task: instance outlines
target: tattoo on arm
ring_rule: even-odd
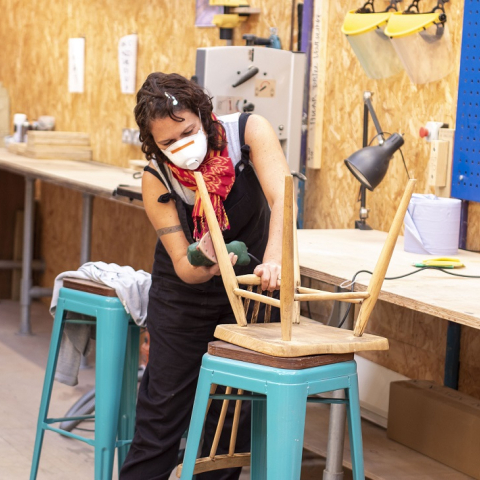
[[[176,225],[174,226],[162,228],[156,231],[157,235],[159,238],[164,235],[175,232],[182,231],[182,229],[181,225]]]

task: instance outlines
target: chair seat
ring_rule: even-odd
[[[353,360],[354,353],[336,354],[315,355],[299,357],[275,357],[261,353],[221,341],[209,342],[208,349],[208,353],[214,356],[232,359],[250,363],[284,369],[297,370]]]
[[[283,341],[281,335],[281,323],[267,323],[249,324],[247,328],[236,324],[217,325],[214,335],[218,339],[269,355],[279,357],[301,357],[313,355],[334,354],[374,350],[388,350],[388,342],[386,338],[369,334],[364,334],[359,337],[354,335],[353,331],[325,325],[301,316],[300,324],[292,325],[292,332],[291,341]]]

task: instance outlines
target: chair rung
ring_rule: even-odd
[[[43,428],[46,430],[49,430],[60,434],[61,435],[81,441],[82,441],[90,445],[90,446],[94,446],[94,441],[95,440],[86,438],[70,432],[45,424]]]
[[[213,458],[207,457],[197,459],[195,465],[193,475],[209,471],[227,468],[233,468],[246,466],[250,465],[251,453],[238,453],[240,454],[228,455],[218,455]],[[177,468],[176,476],[180,478],[183,465],[181,463]]]
[[[213,400],[234,400],[257,401],[266,401],[266,395],[253,394],[249,395],[225,394],[212,394],[208,397]],[[347,404],[349,400],[343,399],[328,398],[315,396],[311,396],[307,398],[307,402],[312,403],[337,404]]]
[[[215,400],[247,400],[262,401],[266,400],[266,396],[264,395],[260,395],[256,394],[248,395],[226,394],[211,394],[208,398]]]
[[[85,320],[67,319],[69,320],[64,320],[63,323],[78,324],[92,325],[96,325],[96,321]]]
[[[335,404],[348,404],[348,400],[344,399],[325,398],[323,397],[307,397],[307,402],[310,403],[314,403]]]

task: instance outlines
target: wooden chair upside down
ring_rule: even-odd
[[[209,347],[209,352],[204,359],[204,363],[217,356],[258,365],[295,370],[308,369],[327,365],[333,368],[340,363],[354,365],[353,352],[388,349],[388,339],[364,333],[370,315],[378,298],[416,181],[410,180],[403,195],[366,291],[358,292],[335,293],[301,287],[300,280],[294,208],[293,180],[291,176],[285,176],[285,193],[280,300],[273,298],[271,294],[262,295],[259,276],[253,275],[236,276],[227,251],[203,178],[200,173],[194,172],[201,197],[221,274],[237,323],[232,325],[218,325],[214,333],[215,337],[229,343],[213,342]],[[207,410],[212,399],[224,399],[216,434],[209,457],[197,459],[194,473],[250,465],[250,454],[234,454],[242,398],[258,400],[258,395],[244,395],[242,388],[232,395],[232,386],[227,386],[226,395],[215,395],[216,385],[212,384]],[[300,316],[300,301],[321,301],[338,300],[361,305],[353,331],[327,326]],[[236,404],[229,453],[225,455],[216,455],[217,449],[227,410],[229,399],[235,400]],[[280,308],[281,323],[269,323],[271,306]],[[266,304],[264,323],[257,323],[260,302]],[[356,464],[361,464],[355,478],[363,478],[363,459],[358,459],[358,450]],[[255,302],[250,324],[246,317],[251,299]],[[351,429],[359,427],[359,411],[352,414],[358,416],[358,425],[349,418]],[[349,395],[358,395],[357,386]],[[176,474],[180,477],[182,470],[181,464]],[[239,285],[247,285],[247,290],[241,289]],[[354,382],[356,385],[356,368],[354,372]],[[257,285],[257,292],[252,291]]]

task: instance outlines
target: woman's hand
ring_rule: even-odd
[[[217,263],[208,268],[207,266],[208,272],[208,273],[212,275],[219,276],[221,275],[218,263]],[[239,257],[232,252],[229,255],[230,260],[233,266],[235,265]]]
[[[267,290],[271,292],[279,288],[280,284],[281,265],[275,262],[266,262],[259,265],[255,268],[254,272],[257,276],[261,277],[261,281],[262,291]]]

